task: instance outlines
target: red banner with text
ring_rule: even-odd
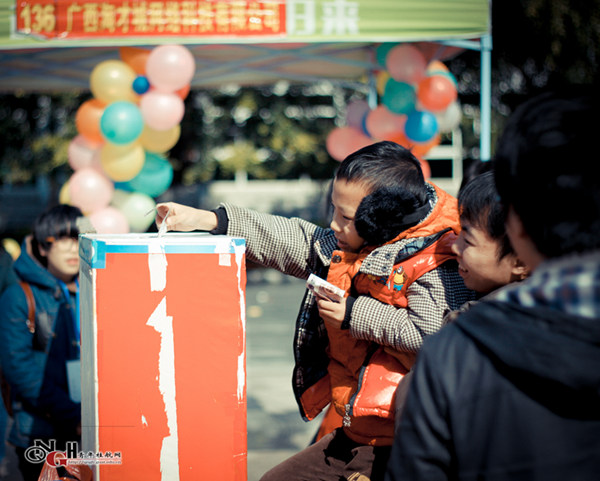
[[[117,0],[91,1],[63,0],[17,0],[17,30],[22,33],[52,38],[126,37],[161,36],[205,36],[209,37],[282,36],[286,34],[285,0],[143,0],[139,1]]]

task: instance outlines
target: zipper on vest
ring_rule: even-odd
[[[347,404],[345,404],[345,411],[342,422],[343,422],[343,427],[350,427],[351,423],[352,407],[355,402],[356,398],[362,387],[368,363],[377,348],[374,344],[374,347],[371,347],[363,364],[360,369],[358,378],[358,382],[356,391],[350,397]]]
[[[343,417],[343,427],[350,427],[351,423],[351,419],[350,415],[351,405],[350,403],[346,404],[345,405],[345,413]]]

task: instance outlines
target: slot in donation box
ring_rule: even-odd
[[[78,460],[92,466],[95,481],[120,480],[167,481],[204,479],[247,480],[245,309],[245,243],[243,239],[199,233],[168,233],[161,236],[157,234],[86,234],[80,236],[80,300],[82,349],[82,436],[81,455],[92,460]]]

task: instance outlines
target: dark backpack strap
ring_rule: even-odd
[[[33,334],[35,331],[35,302],[33,294],[31,288],[28,283],[24,281],[20,281],[20,284],[25,294],[27,302],[28,309],[28,313],[27,324],[29,331]]]

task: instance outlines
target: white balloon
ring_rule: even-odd
[[[434,113],[438,123],[439,132],[441,133],[450,132],[460,125],[462,117],[462,109],[459,102],[455,101],[448,106],[444,111]]]
[[[141,192],[131,192],[123,202],[121,202],[118,208],[125,216],[130,227],[130,232],[145,232],[154,221],[156,216],[154,212],[156,205],[156,203],[153,198],[146,194]]]

